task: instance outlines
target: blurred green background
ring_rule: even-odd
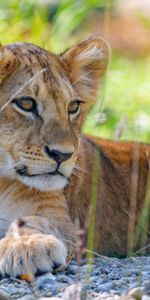
[[[97,102],[90,112],[85,123],[84,132],[94,135],[112,139],[136,140],[150,142],[150,76],[150,14],[148,14],[147,4],[149,0],[138,1],[126,0],[125,2],[122,0],[63,0],[59,1],[41,0],[0,0],[0,39],[2,44],[4,44],[20,41],[32,42],[49,50],[59,53],[77,41],[83,39],[89,35],[98,32],[110,42],[112,49],[112,58],[108,73],[101,87]]]

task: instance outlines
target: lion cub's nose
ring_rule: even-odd
[[[71,157],[73,153],[66,153],[58,152],[60,151],[53,149],[54,150],[50,150],[48,146],[44,146],[44,150],[47,155],[51,158],[55,160],[58,164],[62,163],[64,161],[68,160],[70,157],[71,159]]]

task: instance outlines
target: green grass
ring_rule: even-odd
[[[116,0],[108,0],[106,6],[106,1],[102,0],[75,1],[71,0],[51,1],[50,5],[43,5],[44,2],[31,0],[0,0],[0,42],[4,44],[20,41],[31,42],[50,50],[59,53],[78,40],[86,36],[91,34],[90,28],[86,25],[91,15],[98,11],[104,11],[104,7],[109,14],[109,8]],[[132,140],[138,140],[146,142],[150,142],[150,107],[149,103],[150,97],[150,57],[136,58],[128,58],[120,54],[113,54],[105,84],[102,88],[101,95],[98,99],[97,103],[89,115],[84,127],[84,132],[90,134],[107,138],[114,138],[114,133],[120,120],[125,119],[125,125],[121,139]],[[99,120],[101,116],[99,112],[103,112],[103,123]]]
[[[125,125],[121,139],[137,140],[149,142],[150,138],[150,65],[150,57],[138,58],[134,59],[118,55],[114,55],[108,72],[107,77],[100,96],[95,106],[91,111],[85,124],[84,130],[86,133],[108,138],[113,138],[116,127],[123,117],[125,120]],[[104,122],[98,121],[101,103],[103,103],[102,108]]]
[[[43,4],[46,1],[24,0],[0,0],[0,40],[2,44],[12,43],[18,41],[31,42],[54,52],[59,53],[70,46],[78,40],[92,33],[88,21],[92,15],[103,12],[108,22],[111,4],[115,4],[115,0],[71,0],[49,1],[49,5]],[[123,131],[121,139],[128,140],[134,140],[146,142],[150,143],[150,56],[133,58],[134,57],[127,57],[120,53],[112,53],[112,57],[107,76],[102,85],[96,105],[91,110],[84,125],[84,132],[89,134],[106,138],[113,139],[117,128],[119,124],[124,122]],[[93,173],[91,202],[92,208],[89,222],[90,226],[88,237],[88,248],[92,251],[94,239],[94,232],[97,186],[96,188],[97,174],[97,166],[99,165],[96,160]],[[141,214],[136,230],[135,244],[141,236],[144,242],[146,235],[148,217],[147,212],[150,205],[148,200],[150,193],[148,189],[145,206]],[[144,18],[141,14],[140,18],[147,28],[150,28],[150,22],[148,18]]]

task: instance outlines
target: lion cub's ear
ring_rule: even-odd
[[[66,51],[62,55],[63,59],[67,64],[70,77],[71,81],[73,85],[76,89],[82,99],[89,101],[95,100],[97,94],[100,77],[102,77],[106,71],[109,60],[110,54],[110,49],[106,41],[98,35],[92,36],[88,39],[81,42],[74,47]]]
[[[0,46],[0,85],[6,77],[12,72],[14,71],[14,67],[16,60],[16,58],[9,49],[6,48],[1,45]]]

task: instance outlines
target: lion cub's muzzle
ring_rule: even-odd
[[[57,163],[59,167],[60,163],[62,163],[62,162],[67,160],[70,159],[73,154],[74,153],[63,153],[57,150],[50,150],[48,146],[45,146],[44,149],[45,153],[51,158],[57,162]]]
[[[61,189],[68,184],[70,176],[72,174],[76,158],[76,153],[74,148],[69,145],[58,145],[50,147],[46,144],[39,147],[35,145],[25,145],[17,152],[18,156],[16,160],[17,163],[15,167],[15,174],[20,181],[29,186],[39,189],[43,191],[48,191]]]
[[[20,166],[22,167],[16,167],[16,172],[21,176],[25,176],[32,177],[44,175],[59,175],[64,176],[59,169],[60,165],[65,161],[69,160],[72,157],[73,153],[74,152],[68,153],[64,153],[57,150],[50,150],[48,146],[44,146],[44,151],[47,155],[48,157],[54,161],[55,161],[56,165],[55,169],[53,171],[49,171],[43,172],[42,173],[30,174],[30,173],[27,166],[25,165]]]

